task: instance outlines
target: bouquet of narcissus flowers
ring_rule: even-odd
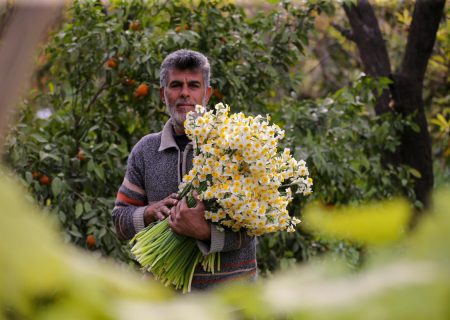
[[[191,192],[196,191],[206,207],[205,218],[220,230],[238,231],[244,229],[251,237],[278,231],[294,232],[296,224],[300,222],[297,218],[289,216],[287,206],[292,199],[294,192],[307,196],[311,193],[312,180],[309,175],[305,162],[294,160],[288,148],[279,153],[277,148],[278,142],[285,134],[276,124],[270,125],[268,117],[257,116],[252,118],[241,113],[229,115],[229,107],[220,103],[215,106],[215,111],[207,111],[201,106],[196,106],[196,112],[188,112],[185,124],[186,133],[193,143],[195,154],[193,161],[193,168],[183,177],[183,181],[179,188],[180,197],[187,197],[188,206],[192,207],[196,204]],[[172,232],[166,220],[149,226],[136,235],[133,241],[132,252],[143,267],[151,272],[165,284],[189,292],[194,270],[197,264],[201,263],[205,271],[213,272],[220,269],[220,252],[203,256],[198,248],[194,239],[179,236]]]

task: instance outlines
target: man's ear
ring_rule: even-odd
[[[209,86],[206,91],[206,103],[208,103],[210,98],[213,91],[211,86]]]
[[[160,99],[164,102],[165,102],[164,87],[160,87]]]

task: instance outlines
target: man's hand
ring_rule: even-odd
[[[193,194],[194,198],[197,201],[197,205],[193,208],[189,208],[186,202],[186,199],[182,199],[176,206],[172,208],[169,218],[169,225],[175,233],[203,241],[209,241],[211,236],[210,224],[205,220],[204,215],[206,207],[205,207],[204,203],[199,200],[195,191]]]
[[[144,223],[146,226],[151,223],[158,220],[162,220],[166,218],[170,213],[170,209],[178,203],[178,196],[176,193],[172,193],[167,197],[160,201],[154,202],[147,206],[144,212]]]

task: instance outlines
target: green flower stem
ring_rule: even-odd
[[[220,271],[220,253],[212,253],[208,255],[204,257],[203,256],[202,266],[204,270],[210,272],[214,274],[215,270]],[[216,259],[217,261],[217,266],[216,263]]]
[[[192,184],[190,183],[188,183],[179,195],[180,200],[181,199],[185,197],[189,192],[192,188]]]
[[[170,286],[185,293],[190,292],[193,277],[196,267],[200,263],[204,271],[214,273],[215,270],[220,270],[220,253],[214,253],[207,256],[203,256],[197,246],[195,239],[182,236],[175,234],[170,228],[168,222],[168,218],[160,222],[156,222],[148,226],[136,235],[129,243],[133,245],[131,252],[144,269],[149,271],[166,286]],[[195,190],[200,194],[208,188],[207,182],[203,181],[198,188],[194,189],[191,183],[187,184],[180,194],[180,198],[186,197],[188,206],[193,207],[197,204],[191,193]]]
[[[184,286],[183,287],[183,293],[188,292],[190,292],[191,288],[192,281],[196,265],[198,264],[201,258],[201,254],[197,254],[193,263],[193,267],[191,269],[188,279],[188,281],[186,281]]]

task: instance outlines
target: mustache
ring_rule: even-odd
[[[175,103],[175,105],[194,105],[194,106],[197,104],[187,99],[177,99]]]

